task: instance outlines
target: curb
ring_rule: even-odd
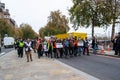
[[[103,55],[101,52],[100,54],[100,50],[99,52],[98,50],[96,55],[100,55],[113,57],[120,58],[120,56],[116,55],[114,55],[104,54],[107,53],[106,51]],[[93,51],[92,50],[88,51],[92,54],[93,54]]]
[[[75,73],[76,73],[85,77],[86,77],[87,80],[101,80],[99,79],[98,78],[91,75],[82,71],[75,68],[64,63],[59,61],[60,60],[55,59],[55,62],[59,63],[59,64],[69,68],[71,70],[75,71]]]
[[[114,55],[105,54],[97,53],[97,55],[101,55],[113,57],[120,58],[120,56]]]

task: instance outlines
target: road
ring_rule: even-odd
[[[90,56],[83,56],[83,55],[78,57],[74,57],[66,59],[62,58],[64,59],[57,59],[60,61],[79,70],[89,74],[100,79],[101,80],[120,80],[120,58],[111,57],[107,56],[99,55],[95,55],[91,54]],[[6,53],[5,54],[9,52],[15,48],[8,48],[6,49],[2,48],[2,53]],[[2,56],[1,54],[0,56]]]
[[[13,48],[3,48],[2,46],[1,50],[0,57],[13,50],[15,49]]]
[[[108,57],[97,55],[90,54],[92,55],[90,56],[83,56],[83,55],[79,57],[75,57],[67,59],[60,59],[58,60],[64,63],[77,69],[89,74],[98,78],[102,80],[120,80],[120,58]]]

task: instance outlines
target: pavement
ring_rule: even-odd
[[[101,49],[100,49],[98,50],[97,51],[97,55],[101,55],[114,57],[120,58],[120,56],[116,55],[114,55],[115,53],[115,51],[111,49],[109,50],[105,50],[105,49],[101,51]],[[90,53],[93,53],[93,49],[91,48],[89,48]]]
[[[103,51],[105,52],[101,52],[101,50],[100,50],[96,53],[99,55],[109,56],[113,57],[120,58],[120,56],[116,55],[114,55],[115,53],[115,51],[111,50],[110,51],[106,50]]]
[[[101,80],[97,78],[81,71],[76,69],[61,62],[55,59],[51,59],[46,57],[42,57],[39,59],[37,58],[37,54],[33,53],[32,52],[33,57],[33,61],[31,62],[26,62],[26,56],[25,54],[23,58],[18,58],[17,55],[16,51],[14,50],[0,57],[0,80]]]

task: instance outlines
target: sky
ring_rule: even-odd
[[[67,16],[68,17],[69,17],[68,12],[67,8],[68,10],[72,5],[72,1],[70,0],[1,0],[1,2],[5,3],[6,8],[8,8],[11,15],[11,18],[15,19],[16,22],[19,26],[22,23],[27,23],[31,25],[36,32],[39,32],[37,31],[41,28],[39,27],[44,27],[46,24],[51,11],[54,11],[59,10],[63,13],[62,14]]]
[[[49,16],[51,11],[52,11],[60,10],[64,16],[65,14],[69,19],[69,16],[68,9],[73,5],[72,0],[0,0],[3,3],[5,3],[5,6],[7,10],[8,8],[11,15],[11,19],[12,17],[16,22],[18,26],[23,23],[26,23],[32,26],[33,30],[38,33],[38,32],[40,28],[45,26],[47,24],[48,16]],[[95,28],[95,31],[96,35],[103,35],[101,36],[105,35],[110,36],[111,34],[111,27],[106,30],[102,28],[101,29],[99,28]],[[91,28],[86,29],[84,28],[81,29],[80,27],[77,31],[78,32],[84,32],[90,34],[91,34]],[[75,29],[71,28],[72,24],[68,25],[70,26],[70,31],[68,32],[73,32],[74,30]]]

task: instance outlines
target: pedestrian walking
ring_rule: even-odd
[[[24,43],[22,39],[19,41],[19,49],[18,47],[19,51],[19,57],[23,58],[21,57],[23,57],[23,53]]]
[[[70,57],[72,57],[74,52],[74,44],[73,39],[70,39],[69,42],[69,53]]]
[[[78,42],[77,38],[75,38],[74,43],[74,56],[77,56],[78,50]]]
[[[78,56],[81,56],[81,53],[83,53],[83,46],[84,44],[82,39],[80,37],[78,40]]]
[[[83,54],[84,56],[86,51],[88,56],[89,56],[89,42],[87,38],[87,36],[84,41],[83,52]]]
[[[33,60],[32,57],[32,52],[31,54],[32,48],[30,39],[27,39],[27,42],[25,42],[26,50],[27,62],[29,62],[29,57],[31,61]]]
[[[48,44],[47,40],[44,40],[43,45],[43,51],[46,56],[49,56],[47,55],[48,53]]]
[[[43,47],[41,41],[39,41],[38,48],[37,47],[38,58],[42,57],[41,56]]]
[[[64,42],[64,50],[65,58],[69,57],[68,56],[69,50],[69,43],[68,39],[65,39]]]
[[[53,40],[53,48],[54,58],[58,58],[58,55],[56,45],[56,40],[57,39]]]
[[[53,57],[52,53],[53,51],[53,46],[51,41],[49,41],[48,44],[48,57],[54,58]]]
[[[96,38],[95,37],[94,35],[92,41],[93,54],[97,54],[98,44],[96,43],[98,43]]]
[[[32,40],[32,47],[35,54],[36,52],[36,46],[37,42],[36,38]]]
[[[20,39],[16,40],[15,44],[14,42],[15,48],[17,51],[18,58],[19,56],[20,58],[19,49],[19,45]]]

